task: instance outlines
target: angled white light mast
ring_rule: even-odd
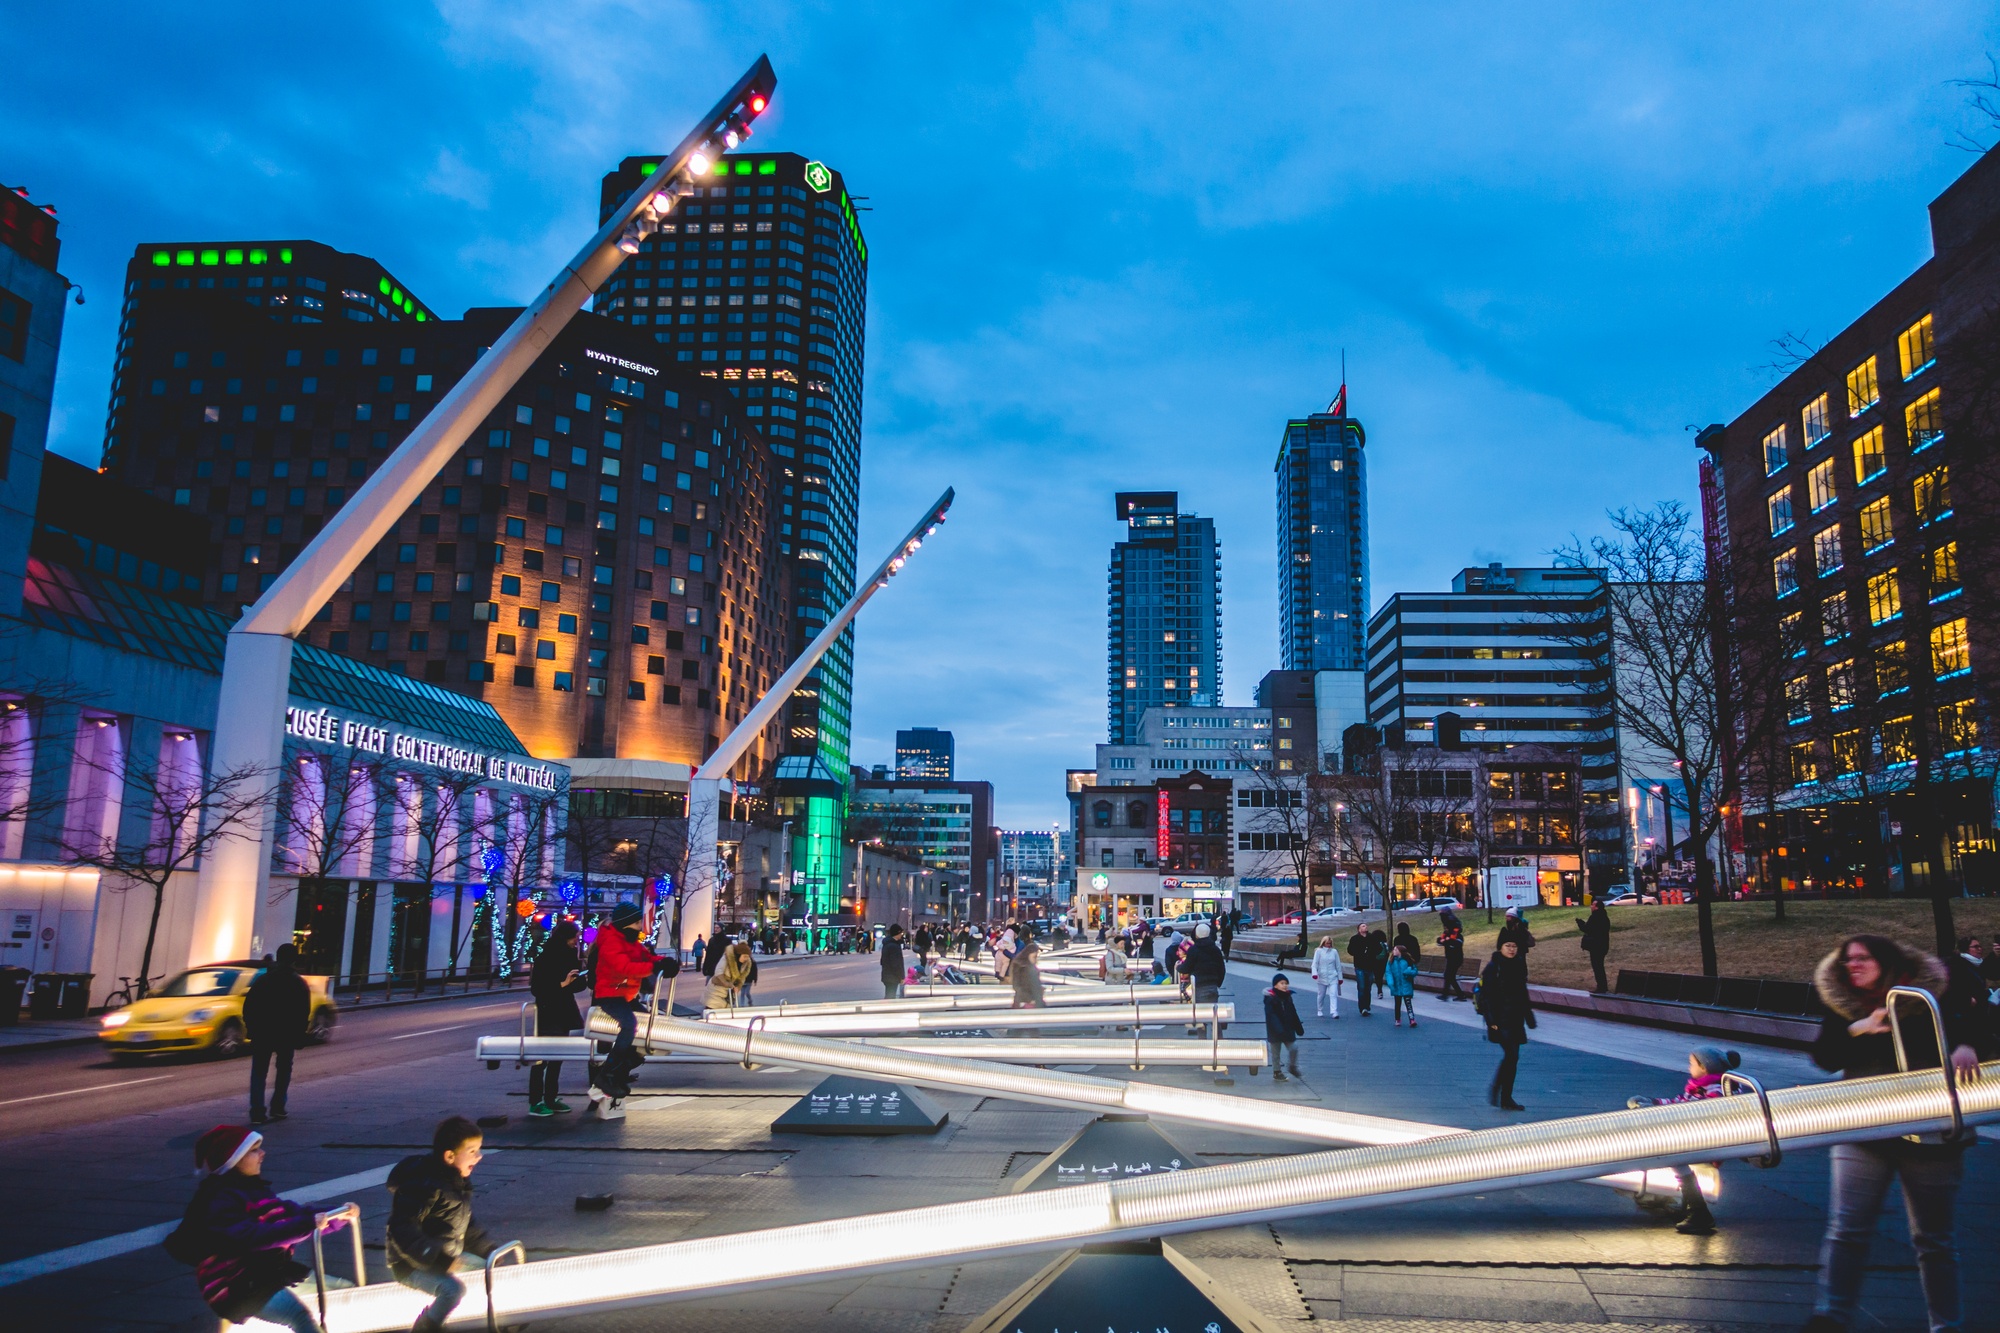
[[[294,638],[372,550],[573,316],[666,216],[710,164],[745,138],[773,95],[776,79],[768,58],[762,56],[661,164],[660,168],[614,210],[597,232],[444,397],[232,629],[228,636],[211,762],[219,772],[246,769],[275,773],[280,765]],[[290,923],[264,918],[275,812],[267,809],[254,833],[222,842],[206,859],[200,873],[189,965],[239,957],[289,931]]]
[[[720,781],[748,750],[800,684],[859,613],[863,605],[893,577],[945,519],[956,493],[949,487],[796,660],[779,677],[756,704],[689,778],[686,881],[681,888],[680,945],[687,948],[697,935],[712,936],[714,926]]]

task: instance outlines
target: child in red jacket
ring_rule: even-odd
[[[634,1051],[638,993],[660,962],[660,957],[637,941],[643,912],[632,903],[621,903],[613,909],[609,922],[600,930],[592,954],[593,1003],[616,1020],[620,1029],[609,1058],[599,1069],[592,1099],[622,1098],[630,1094],[630,1075],[643,1061]]]

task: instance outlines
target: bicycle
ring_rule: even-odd
[[[147,978],[120,976],[121,986],[107,994],[103,1010],[107,1012],[127,1006],[146,997],[151,988]],[[138,983],[136,994],[133,985],[134,981]],[[160,980],[164,980],[166,974],[161,974]]]

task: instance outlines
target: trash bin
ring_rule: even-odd
[[[27,969],[15,967],[0,967],[0,1026],[13,1026],[18,1025],[25,989],[31,975]]]
[[[56,1018],[59,993],[59,974],[49,973],[35,974],[30,995],[30,1017],[37,1020],[48,1020]]]
[[[81,1019],[87,1016],[91,985],[94,973],[71,973],[61,975],[57,1004],[57,1017],[64,1019]]]

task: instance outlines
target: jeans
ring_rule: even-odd
[[[902,998],[903,982],[898,979],[891,979],[886,977],[883,979],[884,999],[893,999]]]
[[[1316,982],[1317,1000],[1316,1016],[1327,1016],[1338,1017],[1339,1010],[1338,983],[1330,980],[1321,980]]]
[[[1413,1026],[1415,1019],[1414,1002],[1414,995],[1408,996],[1399,996],[1392,996],[1395,1016],[1399,1021],[1406,1012]]]
[[[299,1333],[322,1333],[316,1317],[291,1289],[287,1288],[277,1291],[253,1318]]]
[[[615,1019],[619,1031],[603,1069],[621,1079],[640,1063],[635,1057],[634,1046],[636,1035],[636,1006],[633,1000],[615,997],[604,997],[595,999],[596,1006]]]
[[[531,1104],[547,1104],[555,1102],[559,1096],[558,1088],[561,1062],[549,1061],[537,1061],[530,1065],[530,1094]]]
[[[432,1273],[426,1270],[415,1270],[397,1277],[397,1282],[434,1297],[432,1303],[420,1316],[418,1322],[434,1328],[442,1325],[462,1300],[466,1292],[465,1284],[456,1275]]]
[[[276,1076],[270,1104],[272,1110],[281,1111],[286,1109],[295,1053],[293,1048],[253,1044],[252,1051],[250,1089],[250,1102],[252,1115],[262,1115],[265,1110],[265,1084],[274,1055],[276,1060]]]
[[[1839,1143],[1832,1148],[1832,1188],[1828,1225],[1822,1247],[1817,1311],[1848,1324],[1861,1288],[1870,1243],[1892,1178],[1900,1178],[1909,1228],[1933,1333],[1945,1333],[1961,1328],[1959,1269],[1953,1234],[1953,1211],[1962,1171],[1962,1153],[1911,1152],[1898,1142]]]
[[[1214,1006],[1220,1003],[1220,983],[1208,983],[1196,982],[1193,987],[1193,1000],[1197,1006]],[[1218,1024],[1217,1033],[1226,1032],[1228,1024]]]
[[[1355,969],[1359,1013],[1366,1014],[1372,1012],[1372,994],[1370,976],[1366,969],[1358,966]]]
[[[1516,1042],[1501,1043],[1503,1055],[1490,1086],[1489,1097],[1494,1104],[1512,1102],[1521,1044]]]
[[[1589,956],[1594,975],[1594,990],[1601,993],[1608,992],[1610,988],[1605,969],[1605,959],[1607,955],[1603,952],[1591,951]]]
[[[1275,1075],[1281,1068],[1281,1058],[1288,1058],[1290,1072],[1295,1075],[1300,1073],[1298,1062],[1296,1040],[1288,1038],[1282,1041],[1266,1040],[1270,1053],[1270,1061]]]
[[[1444,969],[1441,996],[1459,997],[1464,993],[1459,984],[1459,974],[1463,964],[1463,951],[1447,950],[1444,957]]]

